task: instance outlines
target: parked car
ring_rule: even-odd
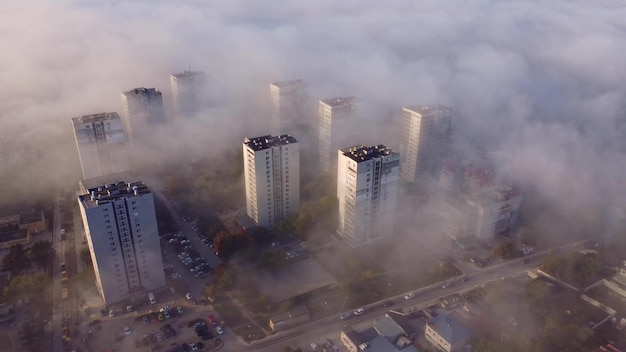
[[[217,321],[214,315],[212,314],[209,315],[209,320],[213,326],[217,326]]]
[[[217,334],[220,335],[224,333],[223,329],[219,326],[217,326],[216,329]]]
[[[341,320],[345,320],[353,317],[354,316],[352,312],[349,312],[342,314],[340,317]]]

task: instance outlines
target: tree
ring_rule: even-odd
[[[37,273],[38,274],[21,275],[12,279],[9,284],[4,290],[4,296],[6,300],[15,301],[18,297],[21,299],[29,296],[42,294],[41,293],[52,284],[52,278],[45,274]]]
[[[502,258],[511,258],[517,256],[518,253],[516,243],[512,240],[508,240],[500,243],[496,246],[493,249],[493,254],[495,257]]]
[[[254,243],[258,245],[263,247],[266,246],[271,243],[272,239],[272,235],[271,235],[270,231],[266,230],[268,229],[260,226],[255,228],[250,231],[250,236]]]
[[[21,271],[26,269],[30,267],[30,263],[26,252],[22,244],[15,244],[10,247],[10,252],[3,259],[3,271],[9,271],[12,276],[17,276]]]
[[[55,256],[55,252],[51,241],[41,241],[35,242],[31,248],[30,252],[30,256],[33,262],[36,263],[39,268],[42,269],[46,268],[49,269],[52,267],[52,262]]]
[[[214,242],[214,247],[221,257],[228,257],[240,250],[247,247],[250,238],[245,230],[241,230],[241,231],[230,233],[226,231],[222,231],[215,237]]]
[[[91,254],[89,248],[85,247],[80,250],[80,257],[87,267],[92,265],[92,259]]]

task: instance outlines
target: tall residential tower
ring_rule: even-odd
[[[295,134],[299,123],[303,122],[304,106],[304,94],[305,86],[304,81],[300,80],[275,82],[270,84],[271,114],[271,122],[272,132],[278,135],[287,134]]]
[[[436,171],[437,167],[447,151],[450,139],[452,119],[452,109],[441,105],[419,105],[421,106],[404,107],[402,115],[400,148],[399,148],[402,159],[401,175],[402,179],[408,182],[417,182],[420,177]]]
[[[322,100],[319,103],[319,167],[324,172],[330,172],[337,163],[336,155],[339,149],[353,145],[351,134],[356,107],[357,99],[354,97],[341,97]]]
[[[72,123],[84,180],[106,175],[124,172],[129,170],[128,151],[126,147],[126,140],[121,120],[117,113],[102,113],[72,118]]]
[[[127,136],[131,142],[135,141],[140,135],[149,135],[149,127],[161,124],[165,122],[165,116],[163,104],[162,94],[158,89],[152,88],[136,88],[122,93],[122,119]]]
[[[289,135],[273,136],[268,135],[254,138],[246,138],[243,144],[243,155],[247,214],[258,226],[272,227],[281,219],[298,212],[300,200],[299,142],[293,137]]]
[[[374,146],[356,146],[343,149],[338,151],[338,174],[337,191],[339,214],[338,233],[350,247],[355,247],[377,243],[387,236],[391,235],[394,223],[397,187],[399,175],[400,156],[398,152],[384,145],[376,145]]]
[[[97,287],[107,305],[124,300],[130,293],[154,290],[165,285],[165,279],[153,195],[142,182],[117,182],[89,189],[89,193],[78,197],[79,204],[96,278]]]
[[[207,78],[204,72],[200,71],[185,71],[183,72],[170,75],[170,79],[174,108],[174,113],[177,119],[183,118],[191,116],[201,111],[206,105],[207,100],[206,93]]]

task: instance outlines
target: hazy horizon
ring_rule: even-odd
[[[171,108],[169,75],[188,69],[206,71],[212,108],[163,132],[148,152],[173,161],[183,153],[195,156],[210,155],[239,147],[243,136],[265,135],[269,112],[269,82],[303,78],[312,101],[335,96],[356,96],[363,102],[359,108],[364,143],[385,143],[396,148],[401,108],[408,105],[441,103],[454,108],[455,148],[470,156],[487,154],[495,162],[499,176],[535,189],[560,204],[573,217],[624,198],[624,128],[626,57],[623,51],[626,10],[616,1],[560,1],[541,4],[521,1],[461,3],[453,1],[387,2],[383,4],[373,1],[273,3],[254,1],[175,2],[115,1],[7,1],[0,5],[0,43],[4,54],[0,60],[0,145],[6,155],[2,167],[7,188],[23,189],[28,182],[44,187],[48,183],[58,185],[80,174],[70,118],[100,112],[121,112],[120,92],[137,87],[155,87],[162,91],[167,109]],[[21,158],[26,156],[28,165],[22,169]]]

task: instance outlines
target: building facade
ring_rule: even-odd
[[[468,198],[468,204],[475,209],[474,216],[476,227],[476,237],[482,239],[489,238],[498,235],[506,234],[516,225],[521,207],[522,197],[515,189],[505,185],[499,185],[494,189],[483,194],[475,198]]]
[[[125,299],[130,293],[149,291],[165,286],[165,280],[153,195],[142,182],[117,182],[89,189],[89,193],[78,197],[79,205],[96,277],[97,287],[106,304],[118,302]]]
[[[293,137],[289,135],[273,136],[268,135],[254,138],[246,138],[243,144],[243,157],[247,214],[258,226],[272,227],[281,219],[298,212],[300,203],[300,185],[299,142]]]
[[[403,108],[401,126],[401,137],[399,150],[402,158],[401,176],[403,180],[413,183],[418,181],[420,177],[436,171],[441,160],[445,155],[448,148],[452,126],[452,109],[441,105],[420,105]]]
[[[447,314],[440,314],[425,325],[425,333],[424,335],[427,341],[435,347],[437,351],[452,352],[460,352],[464,350],[469,341],[470,335],[469,331],[459,322],[451,316]]]
[[[129,167],[128,153],[122,121],[117,113],[102,113],[72,118],[72,123],[81,166],[83,178],[88,179],[128,171]]]
[[[354,145],[350,134],[353,129],[351,125],[354,123],[357,99],[354,97],[342,97],[322,100],[319,103],[319,167],[323,172],[328,172],[332,171],[337,162],[336,156],[339,149],[348,147]]]
[[[162,94],[157,88],[146,88],[140,87],[122,93],[122,114],[121,116],[125,132],[131,142],[134,142],[137,138],[141,138],[145,135],[149,135],[149,130],[151,126],[162,124],[165,122],[165,115]]]
[[[398,152],[384,145],[366,146],[361,145],[344,149],[338,151],[338,161],[337,192],[339,213],[338,232],[350,247],[357,247],[378,242],[392,233],[394,224],[397,187],[399,176],[400,156]]]
[[[294,135],[298,129],[298,125],[303,122],[304,115],[305,95],[305,82],[300,80],[275,82],[270,84],[271,119],[272,133],[277,135],[288,134]]]
[[[178,119],[192,116],[200,112],[206,107],[207,99],[206,95],[207,83],[207,78],[205,73],[201,71],[186,71],[181,73],[171,74],[170,81],[172,93],[174,114]]]

